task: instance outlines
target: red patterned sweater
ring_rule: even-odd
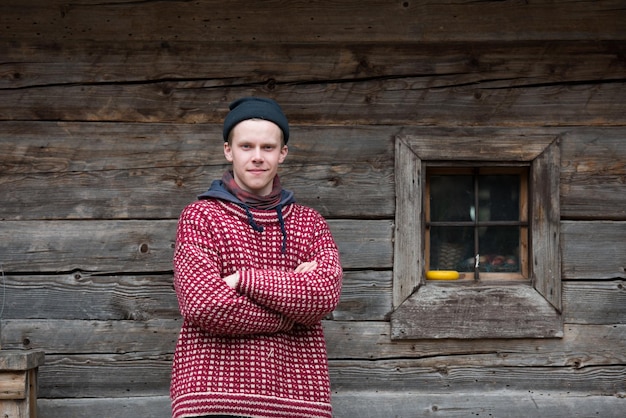
[[[282,208],[287,243],[285,254],[281,251],[284,237],[276,210],[250,210],[256,224],[263,227],[262,233],[251,228],[246,210],[236,204],[214,199],[193,202],[183,212],[179,220],[174,261],[175,285],[183,322],[173,362],[171,393],[173,417],[177,418],[216,414],[228,414],[260,418],[331,418],[330,389],[326,349],[321,320],[336,307],[340,297],[342,272],[337,248],[327,224],[321,215],[313,209],[293,203]],[[293,273],[301,262],[316,260],[319,267],[308,273]],[[236,290],[231,289],[222,278],[235,272],[240,271],[240,284]]]

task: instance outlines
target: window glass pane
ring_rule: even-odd
[[[491,227],[480,228],[479,237],[479,249],[480,259],[479,270],[485,272],[520,272],[520,267],[519,263],[520,255],[520,227]]]
[[[472,176],[456,175],[434,175],[430,177],[430,220],[434,222],[441,221],[471,221],[471,215],[474,199],[474,189]]]
[[[521,203],[522,175],[514,173],[494,173],[495,169],[489,168],[487,172],[483,172],[483,168],[477,168],[474,176],[469,173],[438,173],[429,175],[427,223],[429,228],[428,241],[428,268],[432,270],[456,270],[463,273],[474,272],[477,253],[479,257],[479,271],[486,273],[523,273],[524,269],[519,262],[526,262],[520,251],[522,244],[522,229],[526,230],[521,221]],[[497,222],[513,223],[513,225],[496,225]]]
[[[455,270],[465,272],[473,271],[474,237],[472,227],[431,227],[430,232],[430,270]]]
[[[479,221],[515,221],[519,220],[519,205],[520,175],[485,175],[479,177]]]

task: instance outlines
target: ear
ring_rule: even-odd
[[[287,145],[284,145],[281,149],[279,159],[279,163],[283,163],[286,158],[288,154],[288,149]]]
[[[224,142],[224,154],[227,161],[232,162],[233,160],[232,153],[232,149],[228,142]]]

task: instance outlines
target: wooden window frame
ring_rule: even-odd
[[[559,186],[560,182],[560,142],[557,137],[538,134],[528,135],[517,129],[442,129],[432,129],[425,135],[400,135],[395,138],[396,221],[394,235],[393,310],[390,318],[392,339],[483,338],[563,338],[559,236],[560,224]],[[529,283],[461,283],[453,285],[441,285],[425,280],[423,189],[425,182],[423,166],[426,162],[464,162],[481,163],[529,163],[530,215]]]

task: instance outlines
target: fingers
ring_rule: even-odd
[[[314,259],[313,261],[307,262],[302,263],[296,267],[295,272],[298,273],[304,273],[312,271],[316,268],[318,264]]]
[[[225,281],[227,285],[233,289],[236,289],[239,283],[240,278],[239,273],[240,272],[236,272],[226,277],[224,277],[224,281]]]

